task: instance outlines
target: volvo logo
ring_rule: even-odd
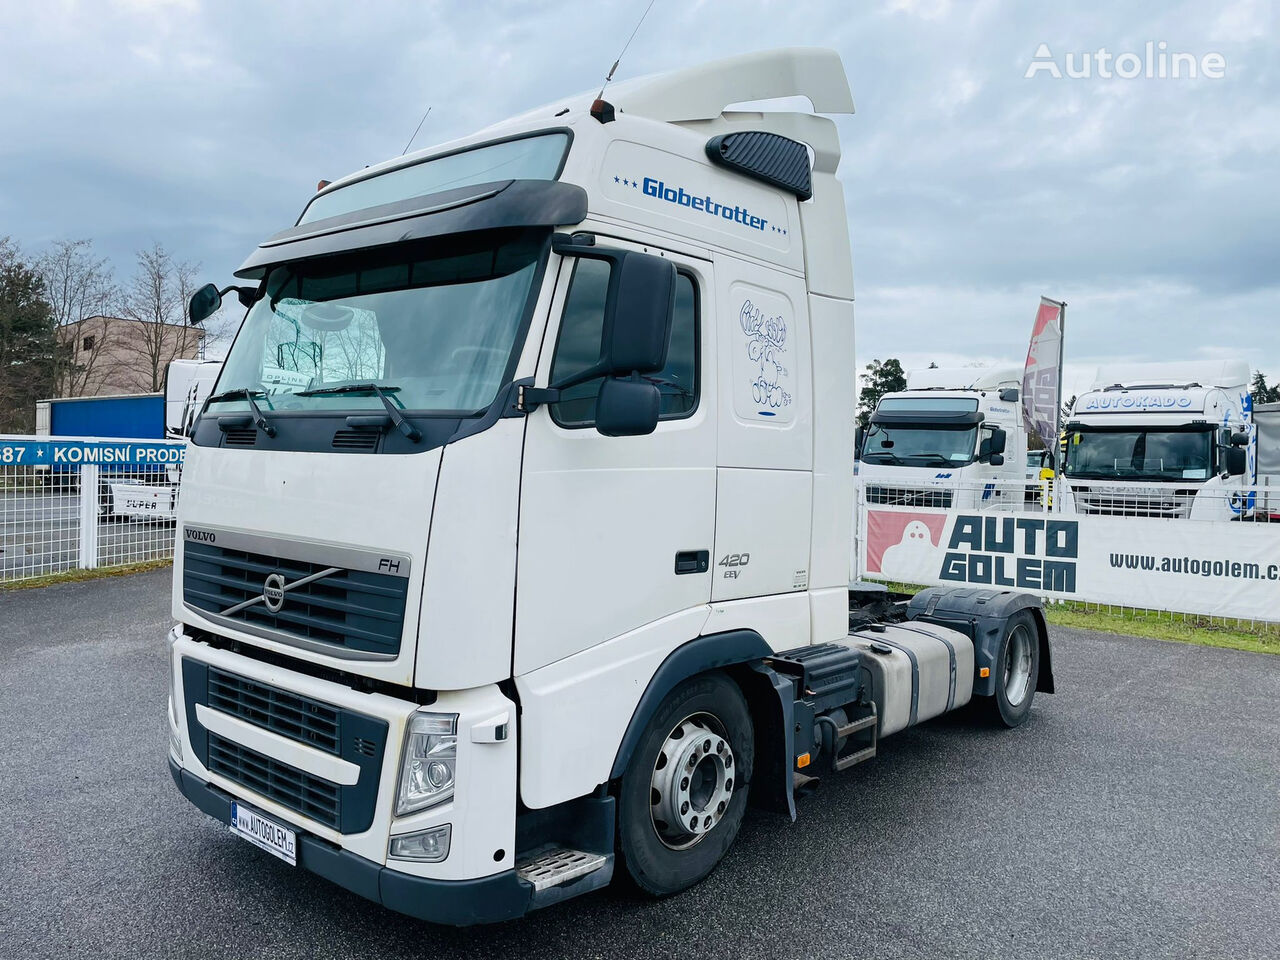
[[[262,596],[263,601],[267,609],[273,613],[277,612],[282,608],[285,596],[286,584],[284,577],[276,572],[267,576],[264,582]]]

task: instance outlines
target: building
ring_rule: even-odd
[[[202,328],[183,324],[150,322],[118,317],[96,316],[59,327],[59,339],[66,349],[67,359],[58,380],[58,395],[63,396],[100,396],[162,392],[166,367],[173,359],[202,359],[205,333]]]

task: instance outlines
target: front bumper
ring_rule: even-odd
[[[407,875],[344,850],[306,832],[297,830],[297,864],[359,895],[398,912],[433,923],[460,926],[497,922],[524,916],[531,907],[533,887],[518,877],[514,869],[474,880],[442,880]],[[225,824],[230,824],[232,796],[185,770],[169,759],[170,772],[179,790],[197,807]]]

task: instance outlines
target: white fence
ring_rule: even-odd
[[[1280,527],[1262,521],[1280,519],[1262,508],[1267,488],[1208,491],[1233,519],[1197,520],[1192,512],[1173,514],[1151,506],[1152,495],[1111,494],[1111,512],[1078,512],[1078,496],[1061,495],[1049,482],[1012,485],[999,496],[985,484],[970,490],[937,488],[886,496],[869,482],[858,484],[855,542],[857,568],[867,577],[918,584],[1007,588],[1032,592],[1042,597],[1249,621],[1280,622]],[[1137,509],[1133,501],[1142,501],[1149,513]]]
[[[0,583],[13,582],[72,570],[114,566],[172,557],[178,481],[186,444],[182,441],[137,441],[78,438],[0,436]]]

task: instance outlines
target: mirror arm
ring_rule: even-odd
[[[558,387],[544,388],[536,388],[531,386],[519,385],[516,406],[521,412],[528,413],[542,405],[559,402],[561,391]]]

